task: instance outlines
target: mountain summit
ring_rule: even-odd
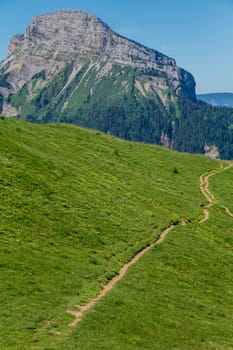
[[[62,10],[57,12],[40,16],[35,18],[26,30],[24,35],[17,35],[11,41],[9,48],[9,56],[14,55],[23,50],[26,54],[40,56],[47,59],[52,59],[60,61],[68,61],[71,59],[75,59],[79,61],[84,58],[85,60],[88,55],[92,58],[107,60],[117,63],[126,64],[143,67],[148,66],[156,68],[160,65],[175,65],[175,61],[161,54],[120,36],[113,32],[106,24],[96,17],[80,11],[74,11]]]
[[[57,12],[36,17],[22,35],[15,35],[10,42],[8,56],[0,65],[0,113],[33,122],[66,122],[100,130],[106,133],[127,139],[159,144],[182,151],[205,153],[209,150],[215,149],[214,155],[226,158],[233,157],[232,138],[233,112],[212,107],[196,100],[194,76],[177,66],[175,60],[161,53],[121,36],[110,29],[105,23],[95,16],[76,10],[62,10]]]
[[[39,92],[31,84],[41,88],[54,78],[66,66],[72,64],[72,68],[67,73],[65,84],[69,84],[86,66],[86,75],[90,72],[94,72],[97,78],[96,83],[102,78],[112,74],[114,64],[120,67],[128,66],[132,68],[151,69],[157,71],[157,76],[147,81],[146,90],[157,94],[163,102],[167,98],[163,97],[167,89],[172,89],[176,96],[183,95],[195,99],[195,85],[193,77],[188,73],[176,66],[175,60],[160,53],[121,36],[112,31],[107,25],[98,18],[81,11],[62,10],[57,12],[36,17],[28,27],[23,35],[15,35],[10,42],[7,59],[0,64],[0,71],[6,86],[0,88],[1,94],[6,98],[11,94],[17,94],[21,88],[27,86],[27,100],[31,100]],[[144,95],[144,87],[138,79],[135,83],[136,89]],[[19,114],[22,109],[22,105],[16,106],[15,114]],[[121,87],[127,92],[127,80]],[[35,85],[35,75],[38,79]]]

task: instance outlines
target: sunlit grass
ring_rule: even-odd
[[[78,327],[74,336],[60,337],[53,333],[67,332],[67,325],[72,318],[65,311],[79,304],[84,304],[98,293],[102,285],[119,271],[120,267],[140,249],[156,239],[166,226],[183,218],[188,222],[195,222],[203,216],[201,205],[205,202],[203,197],[199,192],[199,175],[219,167],[219,163],[204,157],[178,153],[154,146],[127,142],[92,131],[66,125],[34,125],[3,118],[0,121],[0,208],[1,212],[0,229],[0,349],[63,349],[63,342],[66,349],[94,349],[83,338],[89,337],[91,324],[87,323],[92,313]],[[169,281],[167,272],[163,270],[155,252],[151,252],[137,267],[137,288],[143,288],[140,295],[132,298],[124,288],[128,283],[132,292],[136,282],[126,279],[119,285],[121,298],[115,303],[123,303],[128,317],[140,301],[151,303],[151,291],[147,296],[143,290],[150,289],[147,274],[153,274],[157,268],[164,287],[173,288],[176,296],[176,287],[175,280]],[[178,242],[164,245],[157,250],[161,255],[164,250],[168,260],[177,254],[185,254],[185,249],[194,255],[198,249],[197,240],[193,239],[189,242],[189,236],[185,234],[175,236],[175,231],[171,239],[178,239]],[[117,332],[114,339],[106,339],[103,349],[108,349],[107,344],[125,344],[125,338],[120,339]],[[152,335],[155,320],[149,312],[146,318]],[[97,306],[111,309],[111,295]],[[133,339],[134,345],[139,341],[141,349],[152,349],[148,339],[143,348],[141,340]],[[132,337],[131,332],[137,337],[137,332],[129,322],[130,330],[126,328],[127,337]],[[208,247],[204,246],[203,253],[213,259]],[[105,318],[105,314],[96,312],[93,317]],[[102,324],[98,326],[103,328],[109,318],[108,314]],[[77,334],[83,347],[78,347],[76,340]],[[95,348],[102,348],[97,336]],[[108,328],[101,330],[104,335]],[[118,288],[113,293],[119,293]],[[95,342],[95,336],[90,341]]]

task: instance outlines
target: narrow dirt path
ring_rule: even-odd
[[[226,214],[232,217],[233,217],[233,213],[230,211],[228,207],[225,207],[225,210]]]
[[[127,263],[122,267],[118,275],[117,275],[104,286],[103,286],[102,290],[97,297],[89,301],[86,305],[82,306],[75,306],[79,309],[77,310],[68,310],[67,312],[75,317],[74,321],[68,325],[70,326],[68,327],[73,327],[78,323],[80,322],[85,312],[89,310],[101,299],[114,287],[114,285],[124,277],[130,266],[134,265],[143,255],[154,247],[159,244],[164,240],[166,236],[176,225],[171,225],[163,231],[160,236],[158,240],[149,246],[146,247],[139,252]]]
[[[202,219],[198,222],[202,223],[208,220],[209,220],[209,210],[206,208],[209,208],[211,206],[209,205],[204,208],[203,209],[204,215],[203,219]]]
[[[209,218],[209,207],[213,205],[214,201],[214,197],[210,192],[208,186],[209,186],[209,182],[208,180],[211,174],[215,174],[211,172],[212,173],[210,173],[201,175],[200,178],[200,190],[203,195],[207,201],[208,203],[208,204],[204,206],[203,210],[204,214],[204,216],[200,221],[200,223],[202,223],[206,222]]]
[[[208,203],[209,204],[205,205],[203,209],[204,215],[203,219],[200,220],[200,223],[202,223],[208,220],[209,218],[209,211],[208,209],[215,203],[215,199],[213,194],[210,192],[209,187],[209,179],[210,177],[227,170],[228,169],[232,167],[233,167],[233,162],[229,162],[229,163],[225,168],[221,163],[221,168],[217,170],[214,170],[208,173],[209,174],[204,174],[200,176],[200,190],[206,199]],[[226,213],[231,216],[233,217],[233,215],[228,208],[225,208]]]
[[[89,310],[101,299],[113,288],[115,284],[123,278],[130,267],[136,263],[142,256],[157,245],[161,243],[169,232],[177,225],[186,225],[185,221],[183,219],[176,225],[171,225],[162,232],[158,240],[149,246],[146,247],[139,252],[127,263],[122,267],[118,274],[114,277],[103,287],[101,291],[96,298],[90,300],[86,305],[82,306],[76,306],[76,310],[69,310],[66,312],[74,316],[74,320],[69,325],[69,327],[73,327],[77,325],[81,320],[84,314]],[[204,218],[199,221],[201,224],[209,219],[209,207],[213,205],[215,201],[214,195],[210,192],[209,187],[209,179],[210,177],[222,172],[233,166],[233,162],[230,162],[225,168],[221,163],[221,168],[217,170],[214,170],[206,174],[200,175],[200,190],[203,195],[208,203],[203,209],[204,214]],[[228,208],[225,208],[227,214],[233,217],[233,215]]]

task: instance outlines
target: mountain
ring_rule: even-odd
[[[74,126],[57,124],[41,125],[0,117],[0,190],[1,200],[0,241],[1,331],[0,348],[6,350],[31,349],[47,349],[54,350],[77,349],[114,349],[155,349],[155,340],[157,349],[207,349],[212,340],[215,348],[232,348],[232,218],[227,216],[223,208],[227,205],[232,211],[232,169],[223,171],[226,162],[213,160],[206,157],[175,152],[161,147],[125,141],[91,130],[81,129]],[[76,305],[84,305],[101,291],[103,286],[138,252],[156,240],[164,229],[172,224],[177,225],[163,243],[147,252],[97,305],[85,315],[81,323],[71,330],[67,325],[74,319],[66,310],[73,310]],[[211,171],[210,186],[217,200],[210,209],[210,219],[202,224],[198,223],[203,217],[203,207],[207,202],[199,189],[200,175]],[[213,171],[219,172],[213,177]]]
[[[208,94],[201,94],[197,95],[197,97],[198,99],[203,101],[214,106],[233,107],[233,93],[210,93]]]
[[[8,58],[2,62],[0,67],[1,77],[1,93],[15,109],[14,114],[20,113],[24,116],[28,116],[24,106],[27,100],[32,101],[37,97],[37,104],[35,108],[44,107],[44,111],[39,112],[41,120],[48,118],[51,107],[46,105],[46,96],[50,97],[48,93],[41,94],[45,86],[47,90],[55,89],[51,93],[55,99],[54,104],[63,115],[78,121],[77,110],[85,103],[86,99],[96,95],[98,90],[102,90],[98,97],[105,97],[107,91],[103,91],[103,81],[107,81],[109,85],[114,83],[114,93],[128,94],[131,89],[135,89],[140,97],[145,97],[149,94],[156,94],[161,103],[165,104],[170,101],[169,92],[175,96],[188,96],[194,99],[195,95],[194,88],[195,84],[192,75],[177,67],[174,60],[162,54],[122,37],[115,33],[104,23],[98,18],[79,11],[67,11],[63,10],[55,13],[49,14],[35,18],[26,30],[24,35],[17,35],[10,41]],[[42,96],[38,98],[38,90]],[[8,108],[7,104],[2,108]]]
[[[216,158],[233,158],[233,113],[231,109],[220,110],[196,100],[194,76],[177,66],[175,60],[115,33],[104,23],[96,17],[80,11],[61,10],[57,12],[36,17],[28,27],[23,35],[17,35],[10,41],[8,57],[0,65],[0,111],[5,115],[12,116],[36,123],[57,122],[73,123],[82,126],[96,129],[125,139],[158,144],[181,151],[204,153]]]

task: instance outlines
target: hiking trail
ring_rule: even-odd
[[[85,313],[89,310],[101,299],[114,287],[114,285],[124,277],[130,266],[134,265],[142,256],[157,245],[161,243],[172,229],[179,225],[187,225],[183,218],[178,224],[172,224],[163,231],[160,236],[155,242],[139,251],[134,257],[125,264],[123,266],[117,275],[110,280],[107,284],[103,286],[101,292],[94,298],[89,301],[86,305],[82,306],[77,305],[75,310],[67,310],[67,313],[73,315],[75,319],[69,324],[69,327],[73,327],[77,325],[81,320]],[[209,173],[203,174],[199,177],[200,183],[199,189],[208,203],[203,207],[204,217],[198,223],[205,223],[209,218],[209,209],[216,201],[213,194],[209,191],[209,178],[228,169],[233,166],[233,162],[228,162],[230,163],[226,166],[224,168],[222,163],[220,169],[210,171]],[[225,207],[225,211],[229,216],[233,217],[233,215],[227,207]]]
[[[210,172],[206,174],[202,174],[200,177],[200,187],[199,187],[201,192],[209,204],[205,205],[203,209],[204,215],[203,219],[200,220],[200,224],[206,222],[209,218],[209,210],[208,210],[212,205],[216,203],[216,201],[213,194],[210,192],[209,187],[209,179],[210,177],[220,173],[232,167],[233,167],[233,162],[229,162],[228,166],[223,167],[223,164],[221,164],[221,168],[216,170],[210,171]],[[225,207],[225,212],[226,210],[227,215],[233,217],[233,213],[230,212],[229,208]]]
[[[85,312],[89,310],[101,299],[106,295],[106,293],[112,289],[116,283],[124,277],[130,266],[134,265],[144,254],[163,241],[168,233],[176,226],[172,224],[162,232],[158,240],[150,245],[144,248],[140,251],[129,261],[124,265],[123,266],[118,274],[114,277],[105,285],[103,287],[101,291],[96,298],[90,300],[86,305],[82,306],[75,306],[79,309],[77,310],[68,310],[67,312],[72,315],[76,317],[75,318],[73,322],[69,324],[69,327],[73,327],[79,322],[80,322]]]

